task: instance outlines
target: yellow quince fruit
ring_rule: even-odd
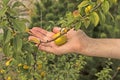
[[[54,42],[57,46],[60,46],[66,43],[67,41],[67,37],[65,35],[61,35],[61,33],[59,32],[53,35],[53,39],[55,39]]]
[[[29,66],[25,64],[24,66],[23,64],[23,69],[28,70],[29,68]]]
[[[85,8],[85,13],[88,14],[89,14],[92,8],[92,6],[90,5]]]

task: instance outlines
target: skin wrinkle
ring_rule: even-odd
[[[118,48],[119,45],[117,46],[117,43],[116,42],[114,42],[114,40],[111,39],[109,40],[109,39],[92,39],[91,41],[93,42],[90,42],[94,44],[89,45],[89,47],[91,47],[86,50],[85,53],[87,53],[89,56],[100,56],[100,57],[108,57],[108,58],[119,58],[119,55],[118,52],[116,52]],[[113,42],[113,43],[112,42]],[[112,43],[112,44],[111,44]],[[116,46],[115,45],[116,45]],[[106,53],[105,53],[106,52]],[[115,55],[116,54],[116,55]],[[118,56],[117,56],[118,55]]]
[[[96,56],[96,50],[97,50],[99,45],[95,42],[92,42],[94,45],[95,46],[97,47],[94,47],[93,46],[93,45],[88,46],[91,48],[89,48],[90,50],[87,51],[90,52],[91,51],[91,54],[88,54],[91,56],[92,55]],[[91,50],[92,46],[93,47],[93,50],[92,52]]]
[[[41,35],[35,34],[37,33],[33,30],[31,31],[30,31],[32,36],[39,37],[37,38],[44,39],[41,37],[44,37],[40,34]]]
[[[51,35],[53,35],[53,33],[52,32],[48,32],[39,28],[35,27],[34,27],[32,31],[31,31],[34,36],[38,37],[39,37],[42,36],[40,37],[46,36],[44,37],[50,38],[48,40],[51,39]],[[35,32],[39,34],[40,35],[36,36],[36,34],[34,34]],[[43,40],[46,40],[47,42],[46,38]],[[41,31],[40,32],[40,30],[41,30]]]
[[[78,40],[85,43],[80,43],[84,45],[81,45],[77,47],[80,47],[81,49],[77,49],[77,50],[80,50],[79,52],[83,53],[84,52],[83,50],[85,50],[86,47],[88,47],[89,43],[90,40],[89,40],[90,38],[82,30],[78,30],[78,32],[77,35],[80,35],[78,36],[80,40]],[[86,44],[85,46],[84,44]],[[82,48],[81,46],[83,46]],[[84,41],[85,41],[85,42]]]
[[[94,41],[91,41],[93,42],[89,42],[93,44],[89,44],[87,50],[86,48],[86,52],[85,53],[89,52],[91,53],[87,55],[89,56],[93,56],[92,55],[96,56],[97,55],[93,53],[97,53],[95,51],[97,50],[99,45]],[[93,49],[94,50],[91,49],[92,47]],[[95,47],[94,48],[94,46],[95,46]]]
[[[111,45],[108,42],[101,41],[101,45],[99,44],[99,46],[102,46],[103,45],[106,44],[106,45],[109,44],[109,46],[111,49],[109,49],[109,52],[108,52],[110,55],[112,55],[112,53],[111,50],[112,50],[112,47],[111,47],[112,45]],[[105,55],[105,56],[108,56],[108,55]],[[104,48],[104,49],[106,49]],[[103,46],[104,47],[104,46]]]

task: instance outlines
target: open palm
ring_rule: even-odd
[[[65,43],[65,44],[61,46],[57,46],[54,42],[55,41],[53,41],[46,43],[42,43],[39,45],[39,49],[47,52],[53,53],[58,55],[72,52],[76,52],[80,49],[82,49],[81,45],[82,46],[84,45],[80,44],[82,45],[78,44],[80,41],[79,36],[78,36],[80,32],[81,34],[81,30],[76,31],[73,29],[71,29],[71,30],[67,32],[68,33],[64,35],[66,35],[68,40],[67,39],[67,43]],[[35,37],[42,41],[43,42],[49,41],[52,40],[52,36],[56,33],[60,31],[60,28],[56,27],[53,29],[53,32],[50,32],[45,30],[38,27],[35,27],[30,30],[31,32],[31,37],[30,35],[29,39],[33,37]]]

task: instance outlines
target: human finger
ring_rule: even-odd
[[[40,39],[34,36],[29,36],[28,39],[28,41],[35,42],[33,43],[39,44],[40,43]]]
[[[42,46],[51,47],[55,46],[54,42],[49,42],[47,43],[41,43],[40,45]]]
[[[39,38],[42,40],[44,40],[45,36],[45,35],[42,34],[37,31],[33,30],[31,30],[31,35]]]
[[[39,32],[44,35],[47,35],[45,34],[49,31],[43,29],[39,27],[35,27],[31,29],[31,30]]]
[[[52,47],[48,47],[40,45],[39,48],[41,50],[47,52],[54,53],[54,51]]]
[[[43,30],[40,31],[40,29],[39,31],[40,27],[39,29],[35,28],[34,28],[29,31],[31,31],[31,35],[33,35],[40,38],[47,37],[48,39],[52,37],[51,36],[55,33],[47,31]],[[42,31],[42,32],[41,33],[41,31]]]
[[[54,27],[53,30],[54,33],[56,33],[60,32],[61,28],[59,27]]]

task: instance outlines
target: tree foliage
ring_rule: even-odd
[[[120,1],[114,0],[60,0],[40,0],[35,4],[36,8],[35,7],[33,14],[29,17],[31,17],[31,23],[26,19],[25,18],[21,18],[21,11],[20,7],[27,9],[24,4],[18,1],[15,2],[11,4],[10,0],[2,0],[0,3],[0,27],[3,31],[4,32],[0,34],[0,42],[1,52],[5,54],[0,62],[1,66],[0,67],[0,79],[3,80],[119,80],[120,76],[118,73],[119,73],[119,60],[104,58],[99,58],[91,57],[75,54],[75,53],[58,56],[51,54],[38,50],[38,48],[32,42],[28,41],[28,39],[29,33],[28,35],[29,28],[31,28],[35,26],[41,27],[47,30],[51,30],[54,26],[59,26],[63,28],[69,28],[67,29],[75,28],[76,30],[81,29],[86,32],[87,35],[94,38],[119,38],[120,36],[120,11],[120,5],[119,7]],[[29,26],[25,24],[30,24],[30,26]]]

